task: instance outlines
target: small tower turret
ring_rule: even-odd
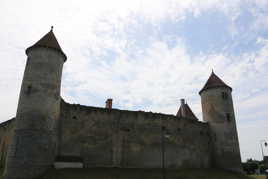
[[[177,117],[184,118],[192,120],[198,120],[194,113],[193,113],[191,109],[187,103],[185,103],[185,99],[181,99],[181,105],[176,115]]]
[[[232,88],[227,85],[212,71],[211,75],[205,85],[199,93],[201,97],[202,108],[203,114],[203,120],[209,123],[212,145],[212,153],[211,157],[212,167],[224,169],[241,172],[241,161],[239,145],[234,111],[232,97]]]
[[[31,179],[37,177],[51,167],[53,163],[57,145],[56,127],[60,112],[60,96],[61,80],[63,64],[66,60],[66,56],[57,41],[52,29],[47,34],[31,47],[27,48],[26,53],[28,57],[25,69],[21,88],[19,101],[17,110],[14,134],[12,141],[9,147],[5,171],[4,174],[6,179],[25,179]]]

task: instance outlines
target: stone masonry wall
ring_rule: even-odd
[[[240,151],[237,132],[235,116],[232,98],[231,89],[224,87],[214,89],[210,89],[203,91],[201,95],[202,103],[203,119],[208,122],[210,130],[212,142],[213,149],[212,156],[212,165],[217,168],[220,168],[239,172],[242,170],[241,161]],[[227,98],[222,98],[222,93],[225,93],[227,96]]]
[[[13,119],[6,121],[0,124],[0,168],[4,168],[6,159],[7,152],[9,144],[10,144],[13,133],[15,120],[13,117]]]
[[[162,168],[163,143],[164,144],[165,166],[171,168],[206,168],[210,167],[210,153],[211,147],[209,136],[207,123],[178,118],[176,116],[163,114],[139,111],[130,111],[113,109],[111,110],[103,108],[91,107],[69,104],[62,101],[61,106],[61,114],[58,132],[59,140],[58,156],[66,156],[70,158],[81,158],[84,162],[85,167],[114,167],[137,168]],[[0,163],[2,168],[4,165],[8,147],[13,133],[15,119],[13,119],[0,124],[0,152],[1,150]],[[162,138],[162,134],[168,134],[169,138]],[[165,126],[166,130],[162,133],[162,126]]]
[[[167,115],[156,113],[137,111],[131,111],[91,107],[68,104],[62,101],[61,106],[61,113],[59,129],[59,156],[72,157],[80,157],[84,162],[85,167],[114,167],[137,168],[161,168],[163,160],[163,148],[164,150],[165,166],[169,168],[206,168],[210,167],[210,141],[208,125],[204,123],[187,119],[178,118],[172,115]],[[165,126],[164,133],[161,126]],[[168,134],[163,137],[163,133]]]

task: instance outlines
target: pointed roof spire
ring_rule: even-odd
[[[27,54],[29,50],[34,48],[37,47],[44,47],[51,48],[58,51],[65,56],[65,61],[67,58],[65,54],[62,50],[53,32],[53,26],[51,26],[51,30],[38,41],[33,45],[26,49],[26,54]]]
[[[215,74],[213,70],[212,71],[212,72],[209,78],[202,89],[200,90],[199,94],[201,94],[204,90],[213,88],[222,87],[226,87],[230,89],[231,91],[232,89],[232,88],[226,84]]]
[[[187,103],[186,104],[184,99],[181,99],[181,105],[176,115],[178,117],[197,120],[199,119],[196,117]]]

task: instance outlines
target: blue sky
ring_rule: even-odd
[[[0,56],[2,62],[0,66],[0,103],[1,109],[6,109],[0,111],[0,122],[15,116],[22,77],[26,61],[25,49],[34,43],[50,30],[50,26],[54,24],[54,32],[62,48],[69,58],[63,67],[62,96],[67,102],[95,106],[104,106],[105,100],[109,97],[114,98],[114,108],[133,110],[141,110],[174,114],[178,111],[180,97],[185,99],[202,122],[201,102],[198,93],[203,86],[210,74],[212,69],[228,84],[233,87],[233,96],[242,157],[243,161],[249,158],[261,159],[261,154],[259,141],[263,139],[268,140],[268,18],[268,0],[262,0],[176,0],[141,0],[133,1],[121,0],[107,1],[101,0],[95,1],[91,0],[85,1],[79,0],[71,1],[4,0],[0,2]]]

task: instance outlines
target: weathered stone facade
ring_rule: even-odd
[[[60,96],[61,75],[66,56],[62,51],[52,31],[27,50],[28,57],[24,75],[16,118],[0,124],[0,136],[1,166],[5,166],[5,179],[25,178],[30,179],[40,175],[53,165],[56,160],[58,166],[62,162],[70,162],[70,166],[79,166],[74,163],[79,161],[85,168],[100,167],[145,168],[210,168],[214,167],[237,171],[241,170],[241,161],[231,93],[232,89],[225,84],[213,73],[204,87],[200,92],[202,104],[204,122],[198,121],[188,105],[182,100],[182,104],[176,116],[150,112],[121,110],[112,108],[111,99],[105,108],[92,107],[66,103]]]
[[[14,125],[15,119],[11,119],[11,120],[6,121],[0,124],[0,153],[1,151],[0,160],[0,166],[2,169],[5,165],[7,153],[9,144],[10,144],[11,138],[13,135],[14,129]]]
[[[210,167],[210,142],[208,125],[197,121],[180,118],[172,115],[168,115],[138,111],[130,111],[82,106],[80,105],[73,105],[62,102],[61,109],[62,114],[60,127],[61,133],[59,155],[66,156],[80,156],[83,158],[85,167],[115,167],[138,168],[162,168],[162,142],[165,142],[165,162],[167,167],[172,168],[188,167],[201,168],[205,168]],[[162,139],[162,132],[169,133],[169,138]],[[162,131],[163,125],[166,130]]]
[[[240,152],[237,133],[235,117],[232,99],[231,92],[230,88],[222,87],[218,87],[217,89],[209,90],[205,91],[201,93],[201,97],[203,114],[203,119],[207,122],[210,127],[211,138],[212,142],[212,162],[213,166],[220,168],[230,169],[231,170],[238,171],[241,169],[240,162],[241,164]]]

